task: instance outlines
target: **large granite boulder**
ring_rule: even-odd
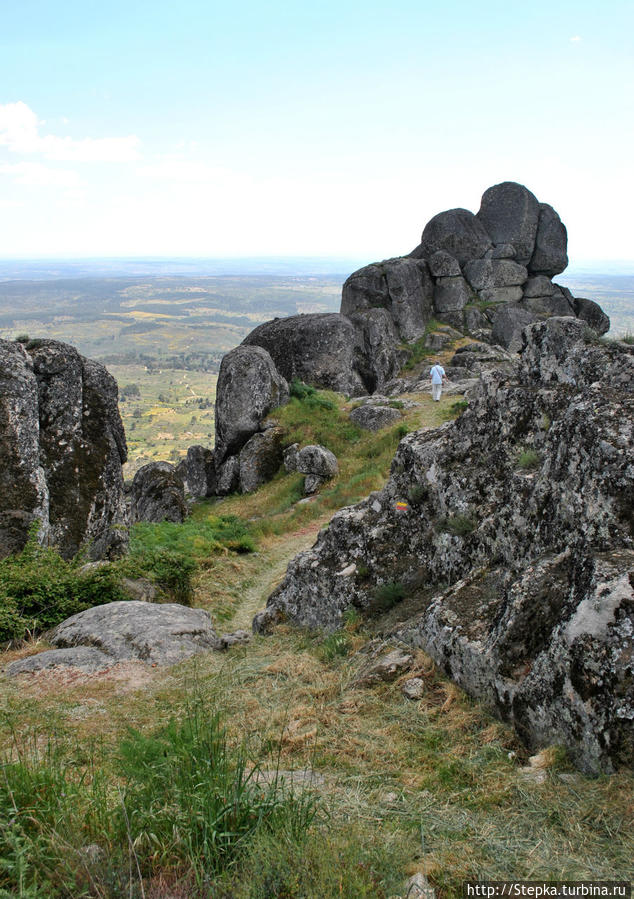
[[[484,227],[494,244],[511,244],[515,250],[515,261],[523,265],[528,265],[533,255],[540,213],[540,204],[532,192],[522,185],[514,182],[504,182],[486,190],[482,197],[480,209],[476,217]]]
[[[282,441],[284,434],[282,428],[275,427],[256,433],[249,439],[240,452],[239,457],[239,486],[242,493],[251,492],[270,480],[278,471],[283,461],[283,452]]]
[[[310,550],[296,557],[253,628],[265,629],[282,620],[302,626],[335,628],[348,608],[371,612],[382,585],[398,584],[405,599],[391,611],[383,626],[402,640],[425,649],[468,693],[487,703],[514,726],[530,747],[562,742],[581,769],[591,774],[634,762],[634,430],[634,349],[624,344],[605,345],[589,336],[585,322],[569,317],[536,322],[523,330],[520,360],[510,374],[484,373],[466,411],[456,420],[436,430],[412,433],[401,440],[386,487],[356,506],[338,512]]]
[[[400,339],[407,342],[416,340],[424,334],[426,324],[433,316],[433,283],[425,260],[402,257],[367,266],[350,275],[343,285],[341,311],[344,315],[377,307],[386,309],[390,315]]]
[[[81,547],[87,547],[91,558],[114,557],[125,551],[127,540],[122,464],[127,458],[126,440],[118,410],[116,383],[103,366],[80,355],[73,346],[50,340],[38,340],[25,344],[0,340],[0,557],[18,551],[25,545],[31,525],[36,519],[40,524],[40,540],[57,546],[65,559],[74,556]]]
[[[215,495],[216,491],[216,471],[214,451],[200,445],[194,445],[188,448],[186,457],[176,468],[176,472],[182,479],[188,494],[197,499],[203,499]]]
[[[439,213],[428,222],[423,231],[419,251],[426,260],[438,251],[444,251],[453,257],[461,264],[470,260],[482,258],[488,250],[492,248],[491,238],[477,217],[471,212],[465,209],[459,208]]]
[[[269,353],[277,369],[287,381],[297,378],[305,383],[351,395],[364,394],[367,388],[359,371],[364,369],[363,355],[358,334],[352,322],[345,315],[334,313],[315,313],[273,320],[257,327],[243,341],[242,348],[261,347]]]
[[[534,251],[528,266],[531,273],[541,273],[551,277],[564,271],[568,264],[567,247],[567,232],[565,227],[556,211],[549,204],[539,203],[538,225],[536,234]]]
[[[130,493],[130,522],[147,522],[158,523],[164,521],[182,523],[188,515],[188,509],[185,500],[183,481],[178,475],[174,466],[167,462],[153,462],[144,466],[137,471],[132,482]]]
[[[287,380],[280,373],[266,347],[257,345],[257,340],[248,345],[241,345],[225,355],[222,360],[216,389],[215,420],[216,435],[214,456],[216,468],[220,467],[228,456],[235,456],[254,433],[258,431],[263,420],[273,409],[287,402],[289,395]]]
[[[356,328],[361,351],[357,360],[358,369],[367,391],[371,393],[382,389],[383,385],[397,375],[401,366],[401,352],[399,348],[399,341],[394,323],[388,310],[383,308],[371,308],[350,314],[350,319]]]

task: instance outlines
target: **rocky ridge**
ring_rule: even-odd
[[[293,559],[285,577],[253,624],[261,632],[280,620],[308,627],[337,628],[345,610],[354,607],[371,616],[378,611],[380,596],[396,584],[407,598],[392,611],[391,633],[407,644],[424,648],[462,687],[511,722],[530,746],[562,741],[582,770],[594,773],[634,760],[634,463],[634,351],[625,344],[602,345],[581,320],[557,317],[530,325],[523,333],[520,361],[506,371],[483,372],[464,415],[439,429],[413,433],[401,440],[386,487],[357,506],[337,512],[312,549]]]

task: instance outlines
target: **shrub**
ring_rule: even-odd
[[[331,410],[336,408],[335,403],[313,387],[304,383],[297,378],[293,378],[290,387],[290,396],[299,400],[310,408],[321,408]]]
[[[455,536],[465,536],[473,532],[477,526],[475,519],[467,515],[458,514],[454,516],[443,519],[439,523],[440,529]]]
[[[114,566],[104,566],[82,574],[80,569],[83,559],[65,561],[54,548],[41,546],[37,541],[37,529],[33,529],[25,547],[21,553],[7,557],[0,561],[0,642],[22,640],[29,634],[37,633],[52,627],[74,614],[95,605],[128,598],[119,584],[119,573]]]
[[[392,608],[405,597],[406,593],[404,585],[400,582],[396,581],[394,582],[388,582],[378,586],[374,591],[370,605],[371,611],[378,613],[387,611]]]
[[[407,494],[409,502],[413,505],[418,505],[425,501],[428,495],[428,490],[425,485],[417,484],[413,484],[409,489]]]
[[[522,469],[529,470],[537,468],[540,463],[540,458],[537,452],[531,449],[526,449],[520,453],[517,463],[518,467]]]

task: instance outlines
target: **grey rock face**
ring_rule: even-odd
[[[218,470],[228,455],[236,455],[252,435],[259,430],[261,421],[275,408],[287,402],[289,395],[288,384],[280,373],[266,347],[258,345],[256,340],[247,345],[241,345],[224,356],[221,363],[216,392],[215,417],[216,438],[215,445],[215,464]],[[260,329],[256,329],[247,339],[251,338]]]
[[[200,445],[195,445],[188,448],[186,458],[184,462],[182,478],[186,484],[189,493],[194,497],[200,499],[212,496],[216,493],[216,473],[215,460],[213,451]]]
[[[398,409],[392,408],[388,406],[372,405],[366,405],[354,409],[350,414],[350,420],[358,426],[366,430],[376,431],[394,424],[402,418],[401,414]]]
[[[528,273],[526,268],[510,260],[482,259],[484,260],[473,260],[465,264],[464,269],[465,276],[472,288],[479,291],[486,288],[499,288],[522,285],[528,279]]]
[[[300,450],[297,456],[297,469],[300,473],[316,475],[325,479],[329,479],[335,476],[338,472],[338,464],[335,455],[325,447],[318,445],[307,445]]]
[[[535,196],[524,186],[514,182],[504,182],[487,189],[482,197],[481,204],[477,217],[495,244],[512,244],[516,252],[515,261],[526,266],[533,256],[540,212],[540,206]]]
[[[11,664],[7,669],[7,674],[14,675],[62,666],[72,666],[91,673],[104,670],[122,661],[137,660],[159,666],[173,665],[196,654],[210,650],[222,651],[237,641],[227,634],[222,640],[214,631],[209,614],[203,610],[190,608],[177,604],[156,605],[144,602],[122,601],[94,607],[71,617],[54,629],[50,641],[59,648],[41,653]]]
[[[457,260],[444,250],[439,250],[432,254],[428,261],[429,269],[433,277],[451,277],[461,275],[461,271],[460,266]]]
[[[136,659],[161,666],[174,664],[193,655],[207,650],[223,648],[213,628],[209,614],[205,610],[189,608],[178,604],[164,604],[158,605],[132,601],[122,601],[94,607],[71,617],[54,629],[50,641],[59,648],[72,648],[80,646],[93,647],[116,661]]]
[[[476,216],[468,210],[459,208],[439,213],[430,220],[423,230],[421,241],[421,251],[425,258],[429,258],[439,250],[443,250],[452,256],[461,264],[473,259],[480,259],[492,246],[491,238]]]
[[[240,489],[242,493],[252,492],[268,481],[277,473],[283,460],[282,442],[283,432],[282,428],[269,428],[262,432],[254,434],[247,442],[240,452],[239,457],[239,475]]]
[[[485,302],[492,303],[514,303],[520,301],[523,295],[521,286],[510,286],[512,287],[486,288],[479,292],[480,299]]]
[[[503,347],[515,350],[519,349],[519,338],[523,328],[537,320],[538,316],[525,307],[514,304],[503,305],[497,312],[492,322],[492,338],[493,342]]]
[[[554,289],[550,294],[544,296],[524,297],[521,305],[541,317],[558,316],[574,316],[574,310],[563,291],[559,289],[556,285],[553,285]]]
[[[288,473],[297,472],[297,458],[300,447],[300,443],[295,443],[285,449],[283,453],[283,459],[285,470]]]
[[[516,255],[516,251],[512,244],[496,244],[491,251],[490,258],[495,259],[513,259]]]
[[[400,369],[400,360],[396,330],[389,312],[382,308],[373,308],[351,314],[350,319],[358,331],[361,353],[357,365],[366,389],[373,391],[382,389],[384,383],[397,375]]]
[[[33,673],[60,667],[73,667],[88,673],[101,672],[111,667],[116,662],[111,656],[94,647],[79,646],[71,649],[48,650],[10,663],[6,669],[6,675],[11,676]]]
[[[221,496],[236,492],[239,488],[240,476],[240,465],[238,456],[230,456],[218,467],[217,471],[216,490],[218,495]]]
[[[468,284],[462,276],[455,277],[442,277],[437,279],[434,290],[434,307],[438,313],[444,313],[463,310],[464,306],[471,302],[474,298]]]
[[[414,659],[412,654],[401,649],[396,649],[381,655],[377,658],[371,660],[359,673],[354,682],[358,686],[370,686],[380,682],[391,682],[413,666]]]
[[[352,395],[364,394],[366,390],[360,371],[365,365],[358,335],[352,322],[344,315],[332,313],[293,316],[268,322],[254,329],[243,342],[243,347],[259,346],[267,350],[279,372],[290,382],[295,377],[312,385]]]
[[[575,314],[577,317],[587,323],[598,335],[606,334],[610,327],[610,320],[597,303],[591,300],[583,298],[573,298]]]
[[[70,345],[46,340],[33,342],[27,346],[0,340],[0,453],[3,463],[0,469],[0,557],[24,547],[31,523],[37,518],[41,523],[40,539],[57,546],[64,558],[70,558],[83,546],[88,546],[92,558],[113,557],[125,551],[127,545],[125,508],[121,465],[127,458],[126,442],[118,409],[116,383],[103,366],[84,358]]]
[[[549,296],[555,292],[555,286],[548,276],[542,275],[537,275],[529,278],[524,285],[523,294],[525,298]]]
[[[407,595],[394,637],[425,649],[468,692],[491,705],[532,747],[562,741],[584,772],[608,771],[634,760],[634,523],[631,515],[634,502],[634,352],[626,345],[604,345],[588,339],[584,322],[567,317],[537,322],[524,330],[519,364],[511,375],[484,374],[467,410],[456,420],[436,430],[411,433],[400,442],[387,486],[359,505],[337,512],[312,549],[297,556],[254,626],[262,628],[281,620],[305,626],[337,627],[346,608],[371,609],[376,585],[400,581]],[[369,576],[340,576],[361,563]],[[531,468],[521,461],[525,449],[532,450]],[[394,508],[402,498],[410,502],[406,512]]]
[[[345,315],[373,308],[382,308],[388,311],[398,334],[403,341],[417,340],[424,332],[426,323],[432,318],[433,284],[425,261],[402,257],[364,267],[351,275],[343,285],[341,311]]]
[[[305,475],[304,492],[308,494],[315,493],[325,482],[338,475],[338,463],[334,454],[325,447],[318,445],[307,445],[298,452],[296,459],[297,471]]]
[[[529,270],[533,273],[542,273],[551,277],[564,271],[568,264],[567,247],[567,231],[556,211],[549,204],[539,203],[539,216],[534,251],[529,264]]]
[[[154,462],[144,466],[137,471],[132,482],[130,516],[131,522],[156,522],[167,521],[182,523],[189,514],[185,500],[183,483],[176,473],[174,466],[166,462]]]

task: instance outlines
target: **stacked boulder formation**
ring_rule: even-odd
[[[344,285],[340,313],[308,314],[275,319],[257,327],[222,362],[217,387],[214,474],[206,479],[205,495],[253,491],[277,471],[283,459],[283,433],[264,421],[271,411],[287,401],[292,379],[355,397],[382,392],[392,395],[411,388],[410,383],[396,377],[410,354],[406,346],[423,338],[432,319],[455,338],[467,333],[478,340],[479,352],[456,358],[451,377],[459,381],[477,375],[479,361],[491,357],[504,364],[519,347],[522,327],[555,316],[578,317],[600,335],[609,329],[609,319],[594,301],[578,298],[551,280],[567,266],[567,232],[556,211],[518,183],[506,182],[487,189],[476,215],[463,208],[436,214],[424,228],[419,246],[407,255],[366,266],[349,276]],[[498,345],[497,351],[487,351],[490,344]]]
[[[127,548],[126,516],[122,470],[127,454],[125,435],[119,413],[116,382],[103,366],[80,355],[73,346],[51,340],[41,340],[24,343],[0,340],[0,540],[0,558],[24,548],[34,523],[39,523],[39,540],[57,546],[64,558],[71,558],[84,546],[93,559],[116,557]]]
[[[573,316],[583,319],[600,335],[609,329],[609,320],[594,301],[573,297],[569,290],[554,283],[552,279],[567,267],[567,232],[556,211],[548,204],[540,203],[531,191],[516,182],[505,182],[486,189],[477,214],[461,208],[442,212],[432,218],[424,228],[420,244],[408,255],[367,266],[352,274],[344,284],[341,311],[344,315],[353,316],[374,308],[387,309],[400,340],[410,342],[421,337],[429,320],[433,318],[486,341],[517,349],[521,328],[532,322],[552,316]]]
[[[467,409],[457,420],[437,429],[414,432],[400,442],[386,487],[356,506],[337,512],[312,549],[297,556],[253,626],[262,632],[281,620],[303,627],[337,628],[347,608],[375,616],[382,588],[395,584],[402,599],[380,626],[396,639],[426,650],[459,685],[511,723],[532,748],[562,742],[583,771],[595,773],[634,763],[634,348],[624,343],[605,344],[592,335],[585,323],[568,316],[537,322],[524,329],[519,360],[511,370],[482,372]]]

